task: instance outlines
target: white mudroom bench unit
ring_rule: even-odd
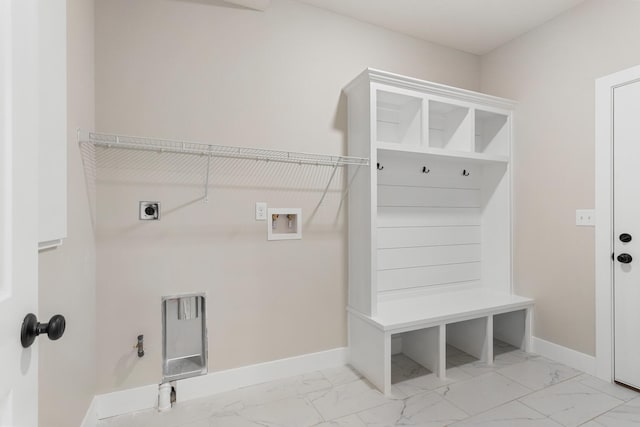
[[[349,294],[348,321],[350,364],[387,395],[391,389],[391,355],[400,351],[444,379],[446,375],[446,349],[449,344],[489,364],[493,363],[493,343],[495,338],[527,351],[530,345],[533,300],[515,295],[512,290],[511,153],[513,101],[368,68],[344,89],[348,99],[348,155],[369,158],[371,168],[349,167]]]

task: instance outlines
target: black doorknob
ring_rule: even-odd
[[[627,233],[624,233],[619,236],[620,241],[626,243],[630,242],[632,240],[632,236],[631,235]]]
[[[66,326],[66,321],[63,315],[55,315],[50,319],[48,323],[42,323],[38,322],[36,315],[32,313],[28,313],[24,318],[21,330],[21,343],[24,348],[30,347],[38,336],[43,333],[46,333],[50,340],[57,340],[63,336]]]
[[[629,254],[624,253],[619,255],[618,254],[617,260],[621,263],[627,264],[632,262],[632,256]]]

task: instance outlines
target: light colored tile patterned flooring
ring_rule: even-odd
[[[435,375],[402,354],[394,356],[392,362],[393,397],[385,397],[349,367],[336,368],[249,387],[175,405],[170,411],[162,413],[152,410],[124,415],[101,421],[99,427],[297,427],[316,426],[320,427],[451,426],[516,427],[576,426],[583,425],[587,427],[611,426],[620,427],[640,425],[640,394],[603,381],[542,357],[522,352],[503,343],[496,342],[494,366],[489,366],[452,347],[448,347],[447,381],[439,380]]]

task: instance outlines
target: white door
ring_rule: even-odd
[[[614,379],[621,383],[640,389],[640,82],[632,82],[614,89],[613,102],[613,167],[614,173],[613,206],[614,290]]]
[[[28,349],[23,349],[20,340],[20,331],[23,318],[28,313],[37,313],[37,185],[38,99],[37,72],[38,0],[0,0],[0,426],[37,427],[37,377],[38,357],[37,344]]]

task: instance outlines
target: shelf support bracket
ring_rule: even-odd
[[[349,193],[351,187],[362,165],[358,164],[355,171],[353,175],[349,181],[347,187],[343,193],[340,203],[341,206],[343,204],[342,203]]]
[[[319,205],[321,205],[326,196],[326,195],[331,184],[335,176],[338,167],[338,163],[334,163],[333,170],[328,182],[325,188],[322,196],[318,204]]]
[[[206,176],[204,186],[204,199],[203,197],[204,204],[208,204],[208,198],[209,180],[210,176],[211,158],[211,154],[209,154],[207,160],[207,165]]]

